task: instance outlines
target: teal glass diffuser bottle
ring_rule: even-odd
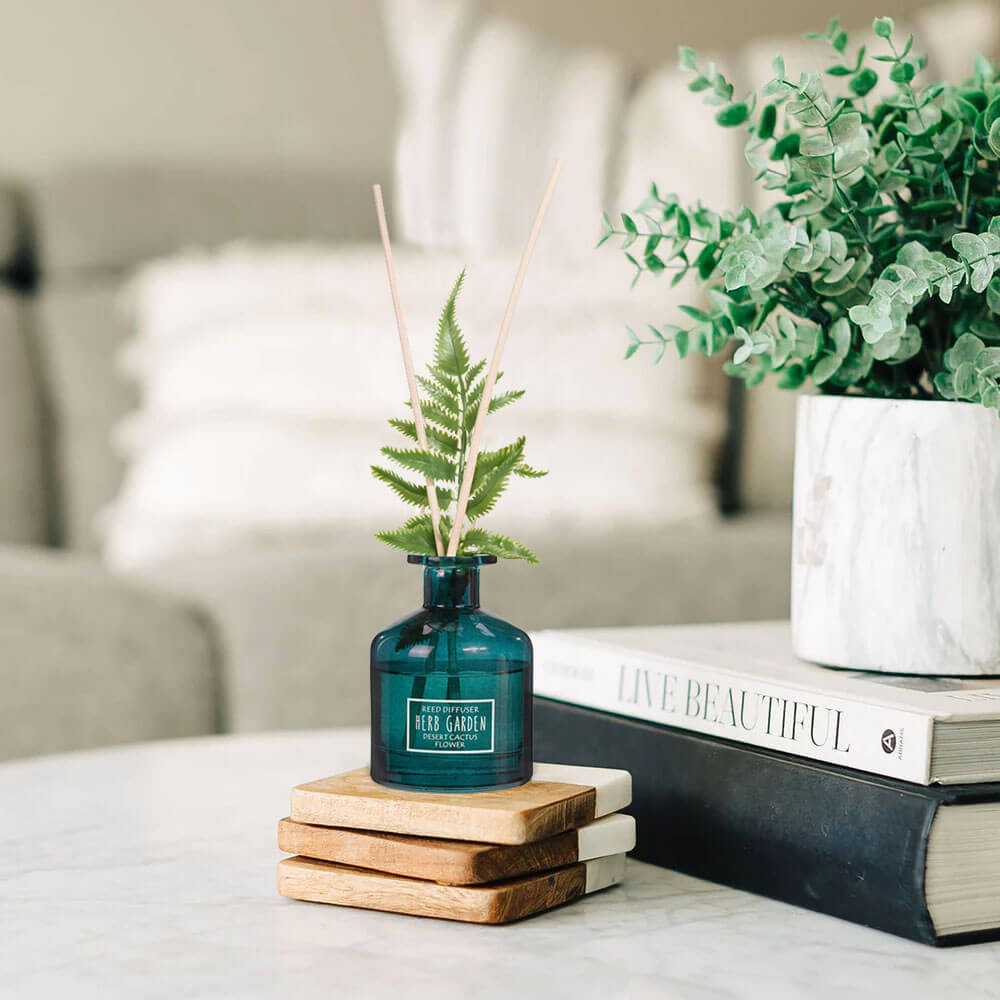
[[[392,787],[429,791],[482,791],[519,785],[529,780],[532,772],[532,647],[527,633],[481,609],[479,602],[480,567],[497,562],[496,557],[483,555],[448,557],[409,555],[408,562],[423,566],[424,607],[378,633],[371,644],[371,773],[375,781]]]

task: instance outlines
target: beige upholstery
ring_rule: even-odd
[[[56,534],[58,542],[76,550],[97,551],[96,521],[101,508],[115,496],[122,474],[122,464],[111,444],[112,428],[135,403],[134,387],[115,369],[115,352],[127,333],[121,313],[116,307],[122,279],[113,276],[84,283],[56,284],[42,288],[35,303],[34,326],[42,362],[42,372],[50,402],[50,426],[56,501]]]
[[[0,759],[139,740],[210,733],[217,729],[217,659],[210,621],[194,604],[110,575],[97,564],[61,553],[6,547],[0,551]]]
[[[135,405],[135,390],[116,367],[116,352],[128,333],[121,289],[132,267],[141,261],[195,247],[215,247],[233,240],[342,241],[374,236],[368,183],[354,178],[318,175],[314,171],[112,168],[51,174],[31,186],[29,196],[38,231],[38,256],[42,280],[33,308],[43,384],[50,401],[58,541],[74,549],[97,551],[96,525],[100,511],[117,494],[123,467],[111,444],[112,427]]]
[[[375,239],[376,232],[371,205],[370,174],[337,172],[312,167],[283,168],[150,166],[139,163],[120,166],[76,167],[43,174],[32,181],[28,192],[29,208],[37,236],[36,256],[45,282],[121,273],[143,261],[187,249],[215,246],[233,240],[283,241]]]
[[[796,393],[778,389],[773,380],[745,392],[740,469],[742,502],[747,509],[758,511],[790,511],[792,499],[792,478],[794,454]]]
[[[0,188],[0,274],[24,265],[27,210],[42,284],[27,316],[12,296],[0,296],[0,542],[40,543],[53,508],[62,539],[71,550],[95,550],[95,517],[117,492],[122,469],[110,445],[110,430],[134,403],[134,391],[117,373],[113,359],[126,331],[116,306],[122,282],[134,265],[157,255],[239,239],[336,241],[374,238],[369,183],[389,180],[395,102],[375,4],[366,0],[274,6],[258,0],[220,4],[210,19],[193,0],[115,5],[117,32],[89,6],[58,0],[37,9],[22,4],[21,33],[6,31],[0,45],[8,75],[26,84],[0,111],[6,165],[20,173],[26,201]],[[0,549],[0,757],[226,728],[247,729],[355,723],[367,717],[367,646],[372,632],[419,601],[419,571],[346,525],[343,539],[318,547],[285,547],[165,565],[148,579],[114,577],[87,556],[26,548]],[[484,604],[526,627],[697,621],[781,616],[787,609],[790,532],[787,513],[637,536],[531,538],[543,565],[493,567],[484,573]],[[678,41],[733,50],[746,40],[745,3],[712,8],[637,0],[613,6],[598,0],[495,0],[494,7],[571,42],[609,43],[632,64],[651,66],[671,61]],[[788,508],[795,397],[763,386],[747,395],[742,492],[752,511]],[[758,10],[754,31],[793,33],[826,19],[786,4]],[[862,0],[849,0],[844,23],[868,21]],[[922,6],[921,0],[900,0],[900,11]]]
[[[345,530],[342,541],[315,546],[286,546],[162,565],[148,580],[199,603],[216,627],[222,656],[223,726],[236,730],[361,724],[368,718],[368,646],[375,632],[420,604],[422,571],[358,531]],[[527,628],[694,622],[782,617],[788,614],[790,529],[786,518],[753,517],[694,527],[676,526],[655,536],[628,534],[598,537],[560,536],[528,538],[543,560],[539,566],[506,563],[483,570],[483,606]]]

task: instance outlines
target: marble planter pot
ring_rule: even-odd
[[[795,652],[802,658],[825,665],[906,674],[969,675],[1000,674],[1000,418],[982,406],[962,402],[885,400],[853,397],[811,396],[799,399],[796,441],[792,586],[792,627]]]

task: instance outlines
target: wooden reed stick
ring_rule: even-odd
[[[374,184],[373,191],[381,239],[384,251],[387,274],[395,315],[406,378],[408,385],[418,444],[425,451],[429,450],[425,427],[408,337],[401,309],[381,189],[380,184]],[[427,476],[425,482],[437,556],[444,556],[445,550],[440,530],[441,516],[435,483]]]
[[[447,555],[456,556],[469,500],[477,461],[483,427],[487,415],[507,338],[528,266],[549,204],[562,168],[562,160],[557,160],[539,206],[523,252],[501,325],[492,359],[487,375],[471,438],[468,457],[459,494],[455,518],[450,535]]]

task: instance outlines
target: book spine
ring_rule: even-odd
[[[681,728],[920,784],[929,784],[933,717],[759,678],[752,675],[546,632],[532,635],[534,654],[534,691],[538,696]]]
[[[535,708],[535,749],[542,758],[632,770],[634,795],[629,811],[637,821],[635,858],[923,942],[938,943],[923,895],[927,838],[939,800],[934,790],[890,782],[763,750],[757,750],[708,737],[539,698]]]

